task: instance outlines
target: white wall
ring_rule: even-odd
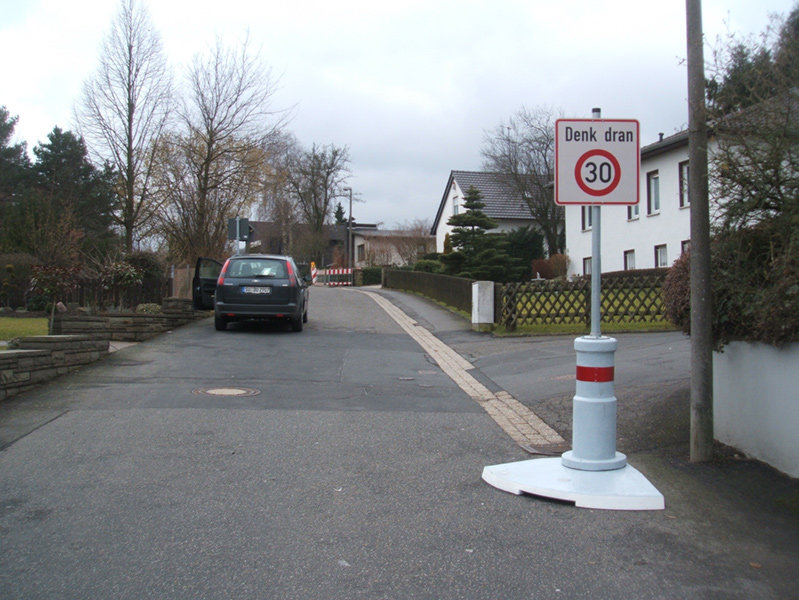
[[[739,449],[750,456],[768,463],[792,477],[799,477],[799,397],[796,375],[799,370],[799,342],[779,349],[763,344],[743,342],[734,342],[725,346],[723,353],[714,353],[713,364],[714,410],[714,437],[721,442]]]
[[[671,265],[681,254],[682,242],[690,238],[690,207],[679,207],[679,163],[688,160],[688,147],[686,145],[641,161],[639,217],[628,221],[626,206],[602,206],[602,272],[624,270],[624,251],[635,250],[635,267],[639,269],[655,267],[655,246],[666,244],[667,266]],[[591,256],[591,230],[582,231],[581,206],[567,206],[565,212],[567,253],[570,258],[569,275],[583,274],[583,259]],[[647,172],[658,170],[660,185],[660,210],[658,214],[647,216]]]
[[[453,180],[452,184],[449,189],[446,201],[436,231],[436,251],[440,253],[444,252],[444,242],[446,235],[452,231],[453,227],[446,223],[454,213],[453,208],[457,202],[460,212],[466,210],[462,208],[463,200],[463,193],[456,181]]]

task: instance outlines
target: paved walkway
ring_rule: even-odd
[[[506,433],[518,444],[535,448],[552,445],[561,445],[566,441],[533,412],[506,391],[493,392],[468,373],[474,366],[385,298],[373,292],[362,291],[384,309],[386,313],[432,357],[446,374],[468,395],[479,404]]]

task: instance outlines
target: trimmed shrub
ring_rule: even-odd
[[[414,264],[413,269],[415,271],[425,272],[432,273],[440,273],[442,270],[442,265],[440,261],[436,260],[425,259],[421,259]]]
[[[382,267],[365,267],[361,269],[362,273],[362,285],[377,285],[381,283],[382,277]]]

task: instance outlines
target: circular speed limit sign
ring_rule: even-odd
[[[603,149],[594,149],[582,154],[575,165],[574,174],[576,182],[580,189],[590,196],[599,197],[609,194],[615,190],[621,179],[621,168],[618,160],[613,154]]]

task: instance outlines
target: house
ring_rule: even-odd
[[[381,230],[375,225],[362,225],[354,222],[352,229],[352,242],[355,253],[354,260],[354,267],[375,266],[397,266],[412,265],[424,255],[435,251],[435,238],[426,231],[402,230]]]
[[[454,228],[446,223],[452,215],[457,215],[463,208],[464,193],[472,187],[478,190],[485,205],[483,211],[487,216],[496,221],[498,226],[493,232],[501,233],[532,225],[535,221],[526,202],[507,182],[500,173],[461,171],[452,170],[449,177],[430,233],[436,238],[436,252],[444,252],[444,239]]]
[[[670,266],[690,244],[690,200],[688,196],[688,131],[683,131],[668,137],[662,137],[656,142],[641,148],[640,197],[638,206],[606,205],[601,208],[601,232],[602,271],[607,272]],[[570,258],[569,275],[582,275],[591,273],[592,237],[591,206],[570,205],[565,207],[566,239],[566,251]]]

